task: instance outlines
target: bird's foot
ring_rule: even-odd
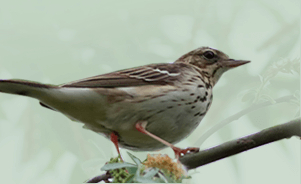
[[[121,161],[124,162],[121,155],[119,148],[118,141],[118,137],[117,133],[113,132],[110,134],[110,138],[112,142],[113,142],[115,146]]]
[[[173,150],[175,154],[175,158],[178,159],[183,156],[190,153],[195,153],[199,152],[199,148],[195,147],[191,147],[184,149],[179,148],[174,146],[175,147],[171,147]]]
[[[194,153],[199,152],[199,148],[194,147],[183,149],[176,147],[172,144],[151,133],[149,132],[145,129],[147,124],[147,122],[145,121],[137,123],[136,124],[136,129],[142,133],[143,133],[155,139],[169,147],[172,148],[175,154],[175,158],[178,159],[182,156],[183,156],[188,153]]]

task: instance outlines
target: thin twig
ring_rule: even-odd
[[[215,125],[201,136],[196,142],[198,144],[193,144],[196,146],[200,147],[207,138],[209,137],[218,130],[235,120],[237,120],[244,115],[249,113],[255,110],[257,110],[264,107],[277,104],[279,103],[288,102],[293,99],[295,99],[294,95],[289,95],[285,96],[275,99],[275,103],[271,103],[270,101],[262,102],[263,103],[254,104],[250,106],[227,118]]]
[[[189,169],[193,169],[224,158],[246,151],[256,147],[276,141],[286,138],[289,138],[293,136],[297,136],[301,137],[301,117],[291,121],[287,123],[268,128],[261,131],[257,133],[244,137],[227,142],[215,147],[201,151],[197,153],[189,154],[184,156],[179,160]]]
[[[97,176],[94,177],[87,181],[86,183],[100,183],[98,182],[103,181],[107,183],[109,182],[108,179],[112,178],[111,173],[110,175],[108,171],[107,173]]]

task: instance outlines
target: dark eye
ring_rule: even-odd
[[[209,60],[214,58],[215,56],[215,54],[211,51],[207,51],[203,53],[203,55],[206,59],[210,59]]]

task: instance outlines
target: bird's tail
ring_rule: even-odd
[[[51,88],[55,88],[55,86],[51,85],[43,84],[35,82],[28,81],[22,80],[17,80],[0,80],[0,92],[12,94],[27,96],[32,97],[38,99],[45,95],[46,91]]]

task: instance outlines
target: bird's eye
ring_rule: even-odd
[[[215,54],[211,51],[207,51],[203,53],[203,55],[206,59],[210,59],[209,60],[214,58],[215,56]]]

